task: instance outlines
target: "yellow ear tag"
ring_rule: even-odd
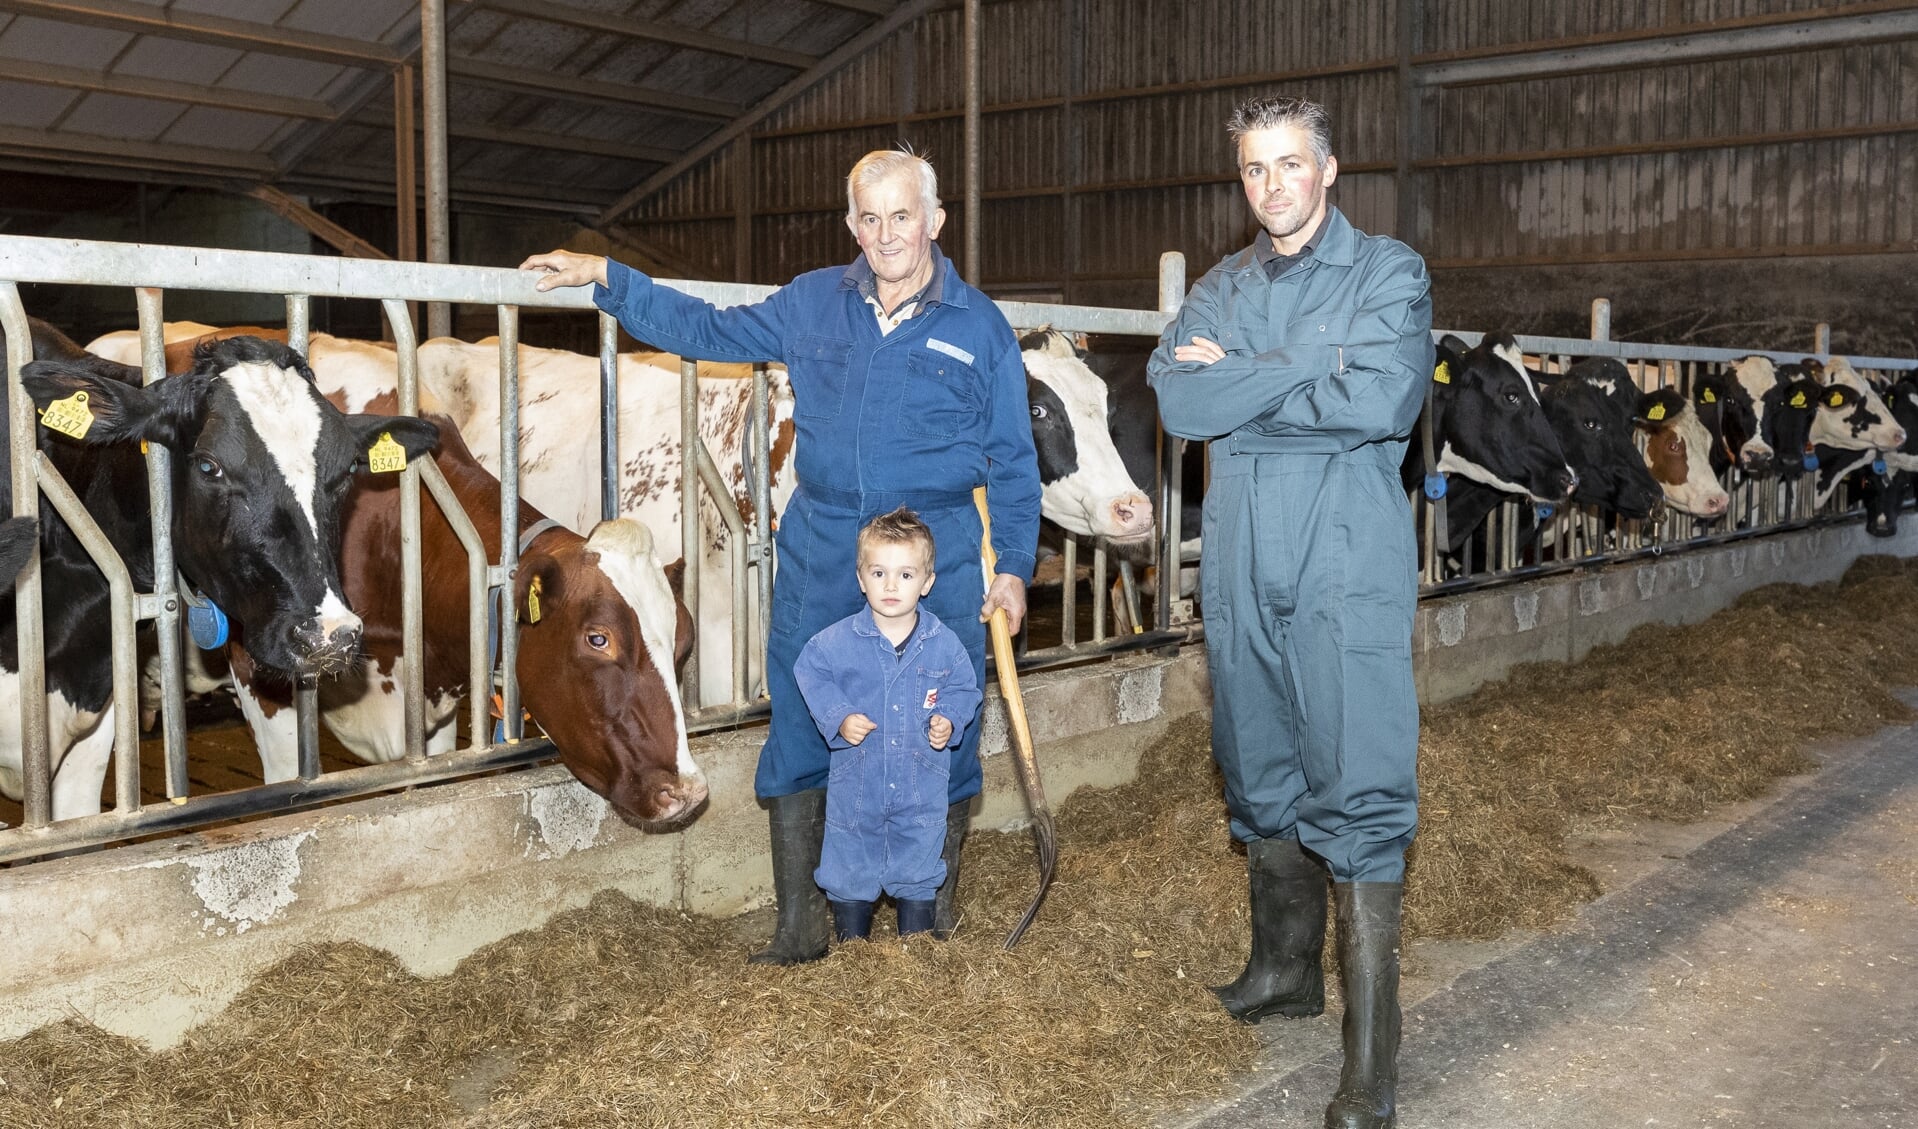
[[[1828,400],[1830,406],[1835,408],[1843,406],[1844,396],[1842,392],[1834,390]]]
[[[541,615],[539,600],[542,588],[542,578],[536,575],[532,580],[528,590],[527,605],[528,620],[532,623],[539,622]]]
[[[403,471],[407,463],[405,451],[392,437],[390,432],[382,432],[379,440],[368,449],[369,470],[373,473],[387,473]]]
[[[1790,402],[1790,406],[1797,408],[1802,408],[1807,406],[1807,398],[1804,392],[1801,390],[1794,394]]]
[[[47,429],[76,438],[84,438],[95,418],[88,405],[89,394],[84,391],[77,391],[68,397],[50,403],[41,414],[41,422]]]
[[[1715,402],[1716,398],[1713,392],[1708,388],[1701,391],[1701,396],[1702,402],[1709,404]]]
[[[1433,378],[1436,383],[1447,384],[1451,383],[1451,368],[1449,362],[1441,361],[1434,370]]]
[[[1655,422],[1660,421],[1665,417],[1666,409],[1664,403],[1654,403],[1647,412],[1647,419]]]

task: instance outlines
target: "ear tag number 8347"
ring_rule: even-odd
[[[88,392],[78,391],[65,398],[51,402],[41,414],[41,422],[47,429],[76,438],[84,438],[95,418],[88,405]]]

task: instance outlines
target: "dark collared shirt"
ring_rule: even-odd
[[[890,311],[886,310],[877,294],[877,279],[863,254],[848,267],[840,287],[856,289],[874,310],[883,335],[889,332],[899,324],[925,309],[942,302],[943,286],[942,253],[935,242],[929,249],[929,259],[932,269],[931,276],[924,287]]]
[[[1319,224],[1298,253],[1288,255],[1278,251],[1270,234],[1263,232],[1254,242],[1253,251],[1256,259],[1264,270],[1269,281],[1274,281],[1314,254],[1319,237],[1325,226],[1325,220],[1323,216]]]

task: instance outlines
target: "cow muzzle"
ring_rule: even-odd
[[[355,615],[348,613],[341,615],[322,615],[306,620],[295,627],[292,633],[292,652],[298,674],[338,675],[349,669],[358,655],[363,633],[363,622]]]
[[[1137,542],[1149,538],[1153,529],[1153,504],[1144,494],[1132,493],[1112,499],[1107,508],[1107,519],[1108,531],[1105,535],[1109,540],[1117,542]]]
[[[662,779],[654,777],[645,782],[651,787],[639,796],[637,802],[629,805],[614,799],[613,806],[623,821],[644,831],[663,832],[678,830],[691,822],[704,807],[709,795],[708,786],[703,774],[695,773],[690,776],[678,776]]]

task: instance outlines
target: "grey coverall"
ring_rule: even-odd
[[[1189,439],[1210,440],[1211,481],[1203,505],[1202,597],[1213,702],[1213,750],[1221,769],[1235,838],[1291,838],[1325,859],[1337,882],[1399,882],[1416,823],[1417,710],[1409,645],[1416,598],[1415,530],[1398,470],[1434,366],[1429,280],[1421,257],[1396,239],[1365,235],[1330,208],[1311,254],[1271,281],[1250,247],[1223,260],[1196,284],[1150,360],[1149,372],[1166,430]],[[1227,355],[1211,365],[1175,361],[1174,349],[1196,335],[1218,342]]]

